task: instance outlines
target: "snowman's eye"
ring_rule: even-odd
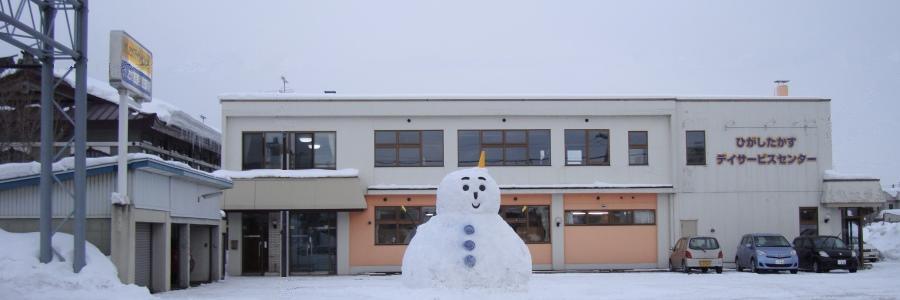
[[[486,188],[485,185],[480,185],[479,190],[481,191],[485,191]]]
[[[468,191],[469,190],[469,186],[467,185],[463,185],[463,189],[464,191]]]

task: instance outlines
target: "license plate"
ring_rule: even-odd
[[[700,267],[709,267],[711,265],[711,261],[709,260],[700,260],[699,263]]]
[[[839,265],[844,265],[846,264],[846,260],[838,260],[837,263]]]
[[[775,264],[784,264],[784,259],[776,259],[775,262]]]

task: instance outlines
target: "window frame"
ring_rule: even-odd
[[[246,140],[246,136],[252,134],[261,134],[264,142],[265,140],[265,135],[269,133],[280,133],[282,137],[281,154],[281,168],[277,169],[261,168],[265,170],[305,170],[314,169],[337,170],[337,135],[336,131],[242,131],[242,135],[241,160],[242,170],[253,170],[251,169],[244,169],[244,163],[245,159],[244,152],[244,144]],[[293,139],[288,143],[288,138],[293,136],[293,134],[302,134],[307,133],[312,136],[311,144],[315,144],[317,133],[330,133],[334,135],[334,167],[330,168],[315,168],[315,162],[316,150],[312,151],[310,158],[313,168],[305,169],[294,169],[290,167],[293,162],[290,158],[293,154]],[[265,156],[265,142],[262,145],[262,152]],[[265,158],[263,158],[263,163],[264,165]]]
[[[412,220],[403,220],[401,216],[402,214],[402,207],[406,207],[407,210],[414,208],[419,210],[420,216],[424,216],[423,209],[426,208],[432,208],[435,212],[436,216],[436,206],[428,205],[384,205],[382,206],[375,206],[373,210],[373,235],[374,239],[373,242],[375,246],[405,246],[409,244],[408,242],[402,243],[383,243],[379,242],[379,225],[394,225],[394,229],[395,234],[400,231],[400,225],[414,225],[411,232],[410,241],[411,241],[417,231],[418,225],[421,225],[428,221],[424,221],[417,223]],[[394,219],[390,220],[378,220],[378,209],[394,209]]]
[[[444,167],[445,162],[444,147],[444,130],[373,130],[373,166],[377,168],[415,167]],[[425,145],[424,140],[425,132],[439,132],[441,135],[441,145],[440,145],[442,152],[440,165],[425,165],[425,149],[424,151]],[[400,148],[410,149],[408,148],[418,148],[420,161],[415,165],[400,165]],[[395,154],[394,165],[379,165],[377,158],[377,149],[394,149]],[[418,132],[418,144],[408,144],[400,143],[399,136],[401,132]],[[379,144],[375,137],[380,132],[394,132],[394,144]]]
[[[501,164],[493,164],[486,160],[486,166],[497,167],[552,167],[552,130],[548,129],[457,129],[457,167],[467,167],[476,166],[478,162],[471,164],[462,162],[459,154],[461,149],[459,141],[460,137],[460,132],[469,131],[473,131],[478,133],[478,139],[479,147],[477,153],[483,152],[486,148],[501,149]],[[549,142],[547,149],[551,155],[547,157],[547,165],[538,165],[532,164],[530,143],[532,131],[547,131]],[[509,148],[519,148],[524,146],[525,152],[525,158],[526,164],[517,165],[515,164],[507,164],[506,151]],[[506,143],[507,131],[524,131],[525,135],[524,143]],[[501,143],[484,143],[484,131],[499,131],[501,134]]]
[[[686,165],[691,166],[707,166],[707,147],[705,130],[685,130],[685,151]],[[696,132],[702,133],[703,139],[702,163],[692,163],[690,158],[691,152],[690,153],[691,146],[688,141],[688,135],[691,133],[698,133]]]
[[[581,209],[572,209],[570,210],[565,210],[563,214],[564,222],[564,226],[656,226],[658,221],[656,209],[603,209],[599,210]],[[626,224],[618,223],[595,223],[575,224],[569,222],[568,214],[575,212],[582,212],[586,213],[591,212],[607,212],[609,214],[616,212],[630,212],[629,216],[630,222]],[[635,212],[638,212],[649,211],[653,213],[653,223],[635,223]]]
[[[505,217],[503,213],[505,208],[517,208],[521,210],[522,207],[527,207],[526,210],[534,208],[546,208],[547,210],[546,220],[547,228],[545,229],[547,233],[547,237],[546,241],[528,241],[520,236],[519,236],[525,244],[552,244],[552,231],[551,216],[552,214],[550,205],[501,205],[499,211],[500,217],[512,228],[509,220]],[[528,214],[526,211],[524,220],[521,222],[517,222],[517,224],[524,224],[526,227],[526,232],[529,227],[529,219]]]
[[[636,131],[628,131],[628,158],[629,166],[649,166],[649,132],[645,130],[638,130]],[[641,149],[645,150],[646,156],[645,164],[638,164],[632,163],[631,158],[631,149]],[[646,140],[646,144],[634,144],[632,141],[632,133],[644,133]]]
[[[564,154],[565,166],[611,166],[611,133],[610,129],[564,129]],[[606,163],[599,164],[597,163],[591,163],[590,154],[590,140],[589,133],[593,130],[605,131],[607,136],[606,150],[607,156]],[[581,164],[570,164],[568,157],[568,136],[567,131],[583,131],[583,135],[585,148]]]

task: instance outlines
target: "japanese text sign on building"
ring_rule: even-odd
[[[743,165],[753,163],[760,165],[801,165],[805,163],[816,161],[818,159],[805,153],[762,153],[750,154],[728,153],[721,153],[716,155],[716,161],[718,165],[728,164],[729,165]],[[735,142],[736,148],[747,149],[757,148],[762,149],[790,149],[794,147],[798,140],[796,137],[762,137],[755,136],[751,137],[736,137]]]
[[[150,101],[152,92],[152,70],[153,66],[152,53],[124,31],[115,30],[110,32],[110,59],[109,76],[110,84],[118,89],[126,89],[131,92],[131,96],[136,99]]]

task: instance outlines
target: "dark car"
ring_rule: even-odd
[[[850,250],[842,240],[834,236],[802,236],[795,238],[793,244],[798,256],[800,269],[811,270],[818,273],[827,272],[833,269],[845,269],[852,273],[856,273],[858,266],[858,260],[855,252]]]

